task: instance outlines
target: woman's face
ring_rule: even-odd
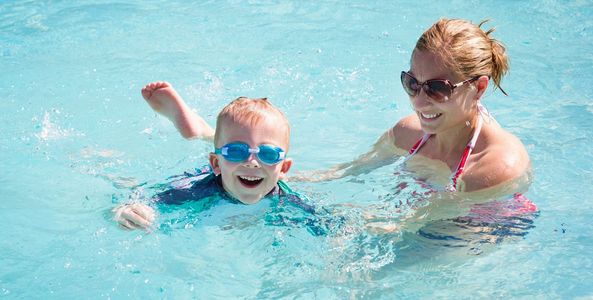
[[[474,83],[467,83],[454,89],[452,94],[443,102],[439,102],[432,99],[422,90],[415,96],[410,97],[412,107],[420,121],[423,131],[430,134],[434,134],[456,128],[460,126],[464,126],[475,117],[477,100],[476,95],[477,88],[473,87]],[[460,78],[448,67],[440,56],[431,52],[415,50],[412,56],[410,74],[414,76],[420,83],[433,79],[444,79],[449,80],[452,84],[456,84],[469,78]]]

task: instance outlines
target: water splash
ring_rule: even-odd
[[[56,140],[71,136],[84,136],[84,134],[77,132],[72,128],[68,129],[64,129],[55,123],[51,121],[50,113],[45,111],[42,122],[37,126],[41,128],[40,132],[35,134],[38,139],[42,141]],[[54,110],[54,113],[60,114],[59,110]],[[33,119],[36,120],[36,118]]]

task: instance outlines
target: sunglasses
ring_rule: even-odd
[[[242,142],[233,142],[227,144],[220,148],[216,148],[214,153],[222,155],[225,160],[237,163],[246,161],[253,152],[257,157],[262,163],[269,165],[274,165],[285,159],[285,150],[273,145],[263,144],[254,149],[247,144]]]
[[[467,83],[473,82],[479,79],[480,75],[466,80],[456,84],[452,84],[449,80],[441,79],[433,79],[420,83],[417,79],[407,72],[402,71],[401,76],[401,80],[404,90],[411,96],[417,96],[423,89],[427,96],[437,102],[442,103],[447,101],[451,95],[454,89]]]

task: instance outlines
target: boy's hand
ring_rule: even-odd
[[[379,235],[383,234],[396,233],[401,231],[401,230],[396,224],[389,222],[370,222],[365,224],[366,229],[370,232]]]
[[[140,203],[132,203],[130,204],[123,204],[116,207],[111,211],[114,212],[114,220],[120,224],[123,228],[131,230],[136,229],[148,229],[152,224],[155,218],[155,213],[154,209],[147,205]]]

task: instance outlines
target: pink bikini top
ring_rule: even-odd
[[[458,165],[456,169],[451,176],[451,182],[447,185],[446,190],[453,192],[457,190],[457,186],[458,180],[462,173],[464,169],[468,159],[475,145],[481,130],[483,122],[481,115],[478,119],[478,123],[476,128],[471,139],[465,148],[464,152]],[[424,134],[422,138],[416,142],[412,148],[410,149],[409,154],[406,158],[407,160],[417,153],[420,149],[431,136],[431,134]]]

